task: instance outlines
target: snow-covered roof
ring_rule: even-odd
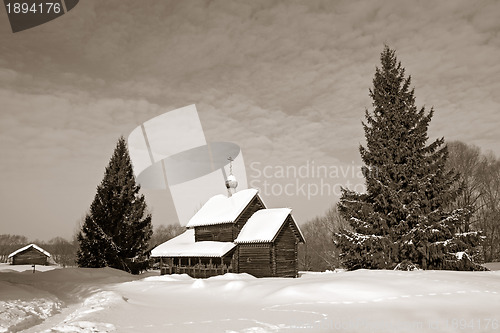
[[[237,192],[228,198],[226,195],[217,195],[209,199],[205,204],[190,220],[187,225],[188,228],[191,227],[211,225],[225,223],[233,223],[245,208],[257,194],[259,190],[253,189],[246,189]]]
[[[10,258],[21,252],[22,252],[32,247],[34,248],[48,257],[52,256],[50,254],[50,253],[41,248],[35,244],[30,244],[26,246],[15,251],[10,254],[9,254],[8,258]]]
[[[259,210],[253,214],[244,226],[235,241],[237,243],[250,243],[273,242],[283,224],[291,213],[291,208],[275,208],[273,209],[265,209]],[[299,228],[296,229],[300,232]]]
[[[151,252],[151,257],[222,257],[236,246],[234,243],[230,242],[206,241],[195,242],[195,229],[188,229],[182,234],[165,242],[154,248]]]

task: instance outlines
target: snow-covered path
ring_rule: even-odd
[[[361,270],[353,272],[314,274],[309,273],[297,279],[284,279],[280,278],[258,279],[245,274],[233,274],[205,279],[193,279],[185,275],[133,277],[112,269],[96,270],[63,269],[41,278],[48,273],[40,273],[39,279],[45,281],[45,291],[50,283],[65,278],[66,295],[59,294],[55,300],[61,300],[61,313],[47,319],[41,324],[24,332],[254,332],[500,332],[500,272],[456,272],[428,271],[406,272]],[[34,287],[32,282],[26,283],[27,289]],[[15,285],[22,290],[22,282]],[[1,293],[0,301],[7,301]],[[67,308],[63,307],[69,303],[74,304]],[[0,272],[0,283],[4,280]],[[44,298],[42,291],[38,298]]]

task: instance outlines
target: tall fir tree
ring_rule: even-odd
[[[364,164],[362,168],[366,186],[366,193],[359,193],[343,188],[338,208],[342,216],[350,222],[350,228],[342,230],[337,236],[337,242],[341,249],[342,263],[349,269],[365,268],[374,269],[394,268],[398,263],[409,261],[425,269],[470,269],[473,265],[466,262],[461,252],[478,243],[478,234],[458,234],[458,225],[467,213],[467,209],[446,210],[457,195],[456,174],[445,167],[448,151],[442,137],[428,144],[427,130],[434,111],[426,112],[424,107],[418,110],[415,104],[414,89],[410,88],[411,76],[405,77],[405,70],[397,60],[395,51],[386,46],[381,55],[381,68],[377,67],[369,94],[373,101],[373,112],[365,111],[366,120],[363,124],[366,140],[366,147],[360,146],[360,154]]]
[[[146,212],[147,208],[144,195],[139,194],[140,187],[135,181],[131,160],[125,139],[120,137],[109,164],[106,168],[102,182],[97,188],[97,192],[83,223],[81,230],[78,234],[79,249],[77,253],[77,262],[80,267],[111,267],[131,272],[130,259],[142,254],[147,248],[152,232],[151,215]]]

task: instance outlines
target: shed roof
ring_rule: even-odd
[[[51,256],[49,252],[46,251],[40,247],[35,244],[30,244],[17,250],[9,254],[8,258],[10,258],[14,256],[19,253],[20,253],[32,247],[42,253],[48,257],[50,257]]]
[[[231,242],[205,241],[195,242],[195,233],[194,229],[188,229],[182,234],[165,242],[154,248],[151,252],[151,257],[222,257],[230,251],[237,245]]]
[[[237,192],[228,198],[226,195],[216,195],[209,199],[203,206],[190,220],[187,225],[187,227],[205,226],[210,225],[226,223],[234,223],[237,218],[257,194],[259,190],[253,189],[246,189]]]
[[[265,209],[259,210],[253,214],[244,226],[235,241],[235,243],[252,243],[273,242],[277,236],[283,225],[286,221],[292,210],[289,208],[277,208],[273,209]],[[303,241],[303,236],[300,230],[292,218],[294,224]]]

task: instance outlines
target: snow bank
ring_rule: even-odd
[[[191,281],[194,279],[193,278],[186,274],[174,274],[170,275],[152,276],[144,278],[143,281],[152,282],[152,281],[163,282],[187,281]]]
[[[246,274],[229,274],[203,279],[194,279],[186,275],[159,276],[152,273],[138,277],[110,269],[60,269],[42,273],[0,273],[0,300],[3,304],[2,330],[14,332],[34,324],[43,323],[23,331],[27,333],[72,332],[86,333],[95,332],[236,332],[240,333],[259,332],[478,332],[498,332],[500,323],[498,311],[500,307],[500,272],[394,271],[374,271],[364,270],[338,273],[305,273],[299,279],[273,278],[258,279]],[[56,293],[56,286],[62,286],[62,292]]]
[[[0,301],[0,332],[16,332],[40,323],[44,320],[60,311],[62,304],[58,299],[50,296],[44,297],[39,296],[32,298],[31,297],[27,299],[20,298],[6,301]],[[17,288],[10,288],[9,292],[12,294]],[[4,288],[0,283],[0,289],[2,292]],[[24,294],[23,290],[20,294]]]
[[[481,266],[483,266],[492,271],[500,271],[500,262],[492,262],[490,263],[486,263]]]
[[[65,332],[69,333],[83,333],[106,332],[110,332],[115,331],[115,327],[111,324],[105,323],[97,323],[85,321],[79,321],[65,324],[61,324],[48,330],[41,333],[45,333]]]
[[[32,265],[13,265],[6,263],[0,263],[0,272],[21,272],[28,271],[32,272],[34,270],[33,269]],[[36,265],[35,268],[35,272],[43,272],[55,269],[58,269],[62,267],[55,265],[46,265],[48,266],[40,265]]]
[[[102,297],[92,304],[92,295],[99,292],[99,288],[107,284],[128,281],[138,278],[127,273],[109,268],[99,269],[62,268],[55,266],[36,266],[37,270],[34,274],[30,265],[2,265],[0,272],[0,332],[17,332],[41,323],[59,313],[69,305],[83,302],[82,308],[95,309],[97,304],[110,302],[110,298],[104,299]],[[39,267],[48,268],[43,272],[38,271]],[[75,330],[71,330],[67,332],[81,332]],[[88,331],[92,332],[102,332],[100,331]]]
[[[244,280],[252,280],[257,278],[255,276],[245,273],[236,274],[234,273],[227,273],[223,275],[214,276],[207,279],[207,280],[216,281],[225,281]]]

